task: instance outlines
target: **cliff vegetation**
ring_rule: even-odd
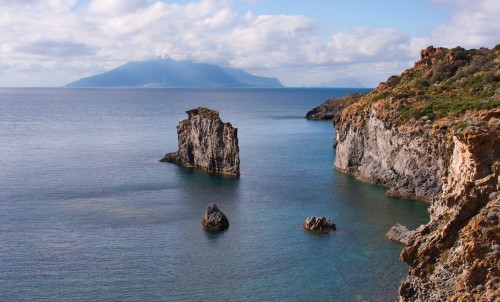
[[[466,120],[460,117],[467,112],[473,113],[500,107],[500,44],[491,50],[486,48],[467,50],[461,47],[457,47],[450,49],[429,47],[421,52],[421,58],[414,67],[405,71],[399,76],[391,76],[386,82],[382,83],[362,101],[356,104],[355,110],[367,110],[370,104],[375,104],[382,106],[387,116],[400,125],[416,122],[421,123],[434,123],[439,120],[443,120],[438,126],[454,126],[464,128],[468,126],[482,127],[482,123],[467,125]]]

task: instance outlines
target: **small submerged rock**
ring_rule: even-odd
[[[401,224],[397,223],[386,233],[386,237],[387,237],[391,240],[407,245],[409,241],[409,239],[414,232],[405,226]]]
[[[321,218],[314,216],[307,218],[303,225],[305,229],[315,232],[326,232],[335,231],[336,229],[336,225],[332,223],[331,224],[329,219],[325,217],[321,217]]]
[[[210,231],[215,231],[215,232],[227,230],[229,226],[229,222],[227,218],[224,213],[222,213],[214,203],[210,203],[206,209],[203,217],[202,218],[201,222],[205,228]]]

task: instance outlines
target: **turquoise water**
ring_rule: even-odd
[[[407,267],[398,260],[402,246],[385,239],[384,234],[396,221],[414,227],[427,222],[426,205],[419,202],[386,198],[383,188],[358,182],[352,177],[332,170],[334,151],[331,147],[334,133],[331,123],[308,121],[303,118],[305,112],[328,98],[342,95],[353,90],[333,89],[239,89],[235,90],[97,89],[0,89],[0,301],[394,301],[400,280],[406,276]],[[176,124],[186,117],[184,111],[198,106],[205,106],[220,111],[221,118],[239,128],[241,175],[239,179],[220,177],[158,161],[164,154],[177,148]],[[213,201],[229,218],[230,228],[222,234],[206,233],[199,224],[204,208]],[[310,215],[326,215],[337,225],[337,232],[325,235],[315,235],[302,230],[301,223]]]

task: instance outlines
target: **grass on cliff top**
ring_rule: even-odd
[[[456,117],[464,113],[469,110],[475,111],[476,110],[487,110],[499,107],[499,102],[492,99],[479,100],[475,99],[470,99],[462,97],[456,97],[448,98],[445,96],[437,96],[435,97],[426,99],[417,106],[403,105],[400,109],[400,116],[403,121],[406,121],[412,118],[419,119],[425,116],[429,119],[433,120],[448,116],[452,117]]]
[[[422,61],[420,65],[407,71],[403,76],[391,76],[386,83],[388,87],[385,91],[380,91],[372,96],[372,101],[384,100],[388,108],[391,103],[396,105],[399,117],[398,124],[403,124],[413,119],[417,120],[425,116],[432,120],[447,117],[456,117],[468,111],[487,110],[500,107],[500,48],[500,44],[491,50],[485,48],[466,50],[460,47],[449,49],[440,48],[430,57]]]

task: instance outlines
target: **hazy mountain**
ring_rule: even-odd
[[[346,88],[364,88],[364,84],[359,81],[355,79],[351,78],[338,78],[331,81],[323,83],[313,86],[314,87],[327,87]]]
[[[215,65],[200,63],[194,63],[190,61],[178,61],[170,59],[159,59],[147,61],[127,63],[107,72],[89,77],[83,78],[77,81],[67,84],[66,87],[253,87],[272,88],[283,87],[278,79],[256,76],[239,69],[225,69]]]

